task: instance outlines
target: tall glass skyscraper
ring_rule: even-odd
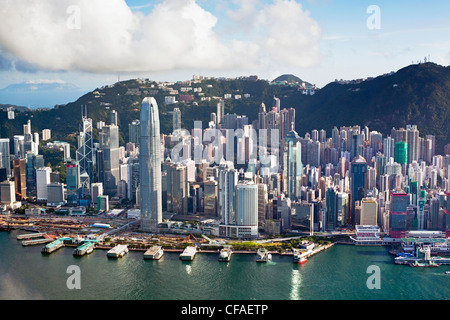
[[[147,97],[143,100],[140,119],[141,128],[140,149],[139,164],[140,162],[140,203],[142,222],[141,227],[144,232],[156,232],[158,224],[162,222],[162,189],[161,166],[161,154],[159,109],[155,99]]]

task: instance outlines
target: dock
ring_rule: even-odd
[[[128,246],[126,245],[117,245],[112,249],[107,252],[107,257],[110,258],[119,258],[124,256],[124,255],[128,253]]]
[[[19,235],[17,236],[17,240],[30,239],[43,237],[47,234],[43,233],[33,233],[31,234],[25,234]]]
[[[44,254],[49,254],[54,252],[63,247],[64,247],[64,242],[62,239],[58,239],[49,244],[44,247],[43,247],[41,252]]]
[[[195,256],[197,252],[197,248],[193,246],[188,246],[180,255],[180,259],[183,261],[190,261],[194,260]]]
[[[147,260],[158,260],[163,256],[164,252],[161,246],[153,246],[144,253],[144,259]]]
[[[29,239],[27,240],[22,241],[22,245],[25,246],[31,246],[35,245],[46,244],[54,241],[54,239],[46,234],[39,233],[38,236],[32,237],[33,238],[42,238],[40,239],[31,239],[27,237],[22,238],[25,239]]]
[[[82,245],[75,249],[74,248],[73,255],[76,256],[83,256],[92,252],[93,252],[95,245],[94,243],[90,242],[84,242]]]

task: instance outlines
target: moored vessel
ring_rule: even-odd
[[[185,249],[179,256],[181,260],[186,261],[191,261],[194,259],[197,252],[197,248],[193,246],[190,246],[186,248]]]
[[[272,260],[272,255],[264,248],[260,248],[262,249],[258,249],[257,253],[256,262],[267,262]]]
[[[144,259],[147,260],[159,260],[163,256],[164,252],[161,246],[153,246],[144,253]]]
[[[219,261],[222,262],[229,262],[231,260],[232,250],[229,248],[222,248],[219,255]]]

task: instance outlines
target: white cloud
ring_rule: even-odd
[[[319,47],[320,27],[298,3],[292,0],[277,0],[272,4],[256,6],[258,0],[234,0],[242,4],[238,12],[227,12],[233,16],[236,23],[247,21],[245,33],[223,39],[215,30],[219,20],[214,14],[205,10],[194,0],[163,0],[152,8],[152,12],[147,15],[132,11],[123,0],[24,0],[18,1],[0,0],[0,20],[2,24],[0,31],[0,50],[10,53],[18,59],[48,70],[74,70],[100,73],[125,72],[157,72],[184,69],[223,70],[248,68],[253,69],[277,65],[304,67],[315,65],[319,60]],[[68,19],[72,19],[74,13],[66,10],[73,5],[79,8],[80,29],[72,29],[67,26]]]

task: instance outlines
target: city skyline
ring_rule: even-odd
[[[120,80],[143,77],[158,81],[174,81],[190,79],[193,74],[230,77],[253,75],[269,80],[283,74],[292,74],[321,87],[337,79],[349,80],[376,76],[398,70],[412,62],[428,60],[445,66],[450,63],[450,43],[445,35],[450,31],[445,13],[450,9],[448,2],[440,1],[432,6],[418,1],[393,3],[386,1],[378,1],[380,26],[369,28],[373,14],[370,2],[344,3],[337,1],[272,1],[266,0],[209,2],[201,0],[182,1],[178,0],[150,1],[122,0],[108,1],[108,11],[101,0],[86,3],[80,0],[67,2],[46,1],[46,6],[37,7],[34,1],[11,2],[3,5],[0,14],[5,26],[0,33],[0,72],[3,76],[0,81],[0,89],[15,83],[36,82],[72,83],[86,91]],[[157,36],[152,30],[152,22],[164,27]],[[23,20],[22,11],[32,9],[34,13]],[[113,27],[109,21],[122,21]],[[103,32],[102,41],[94,40]]]

